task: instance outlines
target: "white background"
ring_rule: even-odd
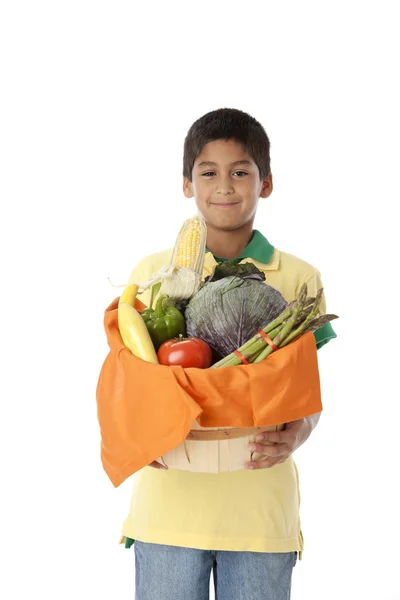
[[[400,599],[399,562],[399,479],[398,294],[398,241],[399,163],[398,22],[395,17],[396,2],[160,2],[49,1],[23,2],[5,0],[0,9],[1,93],[1,396],[1,597],[6,599],[133,599],[133,553],[118,545],[120,529],[129,506],[132,478],[115,490],[101,467],[95,393],[98,374],[107,350],[102,324],[104,308],[121,292],[110,287],[107,275],[124,284],[135,262],[146,254],[172,246],[182,221],[195,212],[193,201],[185,199],[181,190],[183,141],[192,122],[211,109],[233,107],[247,111],[263,123],[270,137],[274,193],[260,204],[256,224],[273,244],[314,264],[322,273],[329,309],[341,316],[334,326],[339,336],[319,353],[325,411],[316,432],[296,456],[301,478],[303,530],[307,549],[293,576],[293,600]]]

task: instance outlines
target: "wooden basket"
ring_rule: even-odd
[[[278,431],[284,429],[284,424],[273,426],[245,428],[228,427],[224,428],[203,428],[195,420],[185,441],[173,450],[161,456],[156,460],[170,468],[195,472],[212,473],[228,472],[243,469],[245,463],[251,460],[256,461],[263,457],[259,454],[248,449],[248,444],[254,441],[257,434],[267,431]]]

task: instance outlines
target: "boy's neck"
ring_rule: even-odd
[[[214,229],[207,225],[207,249],[215,256],[228,259],[233,259],[241,255],[252,238],[253,232],[253,223],[252,222],[244,224],[244,226],[236,230],[230,231],[223,231]]]

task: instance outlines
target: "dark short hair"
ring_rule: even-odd
[[[258,167],[261,181],[270,174],[270,141],[262,125],[254,118],[241,110],[228,108],[221,108],[206,114],[193,123],[186,136],[184,143],[183,174],[188,180],[192,182],[192,172],[195,160],[200,154],[206,144],[212,141],[233,139],[242,144],[246,151],[253,159]]]

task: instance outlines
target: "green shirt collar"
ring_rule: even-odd
[[[252,238],[244,250],[239,256],[232,260],[232,262],[237,263],[246,258],[251,258],[265,264],[269,264],[274,252],[274,248],[262,234],[258,230],[254,230]],[[228,260],[226,258],[214,256],[215,260],[218,262],[222,262]],[[210,252],[207,248],[205,252]]]

